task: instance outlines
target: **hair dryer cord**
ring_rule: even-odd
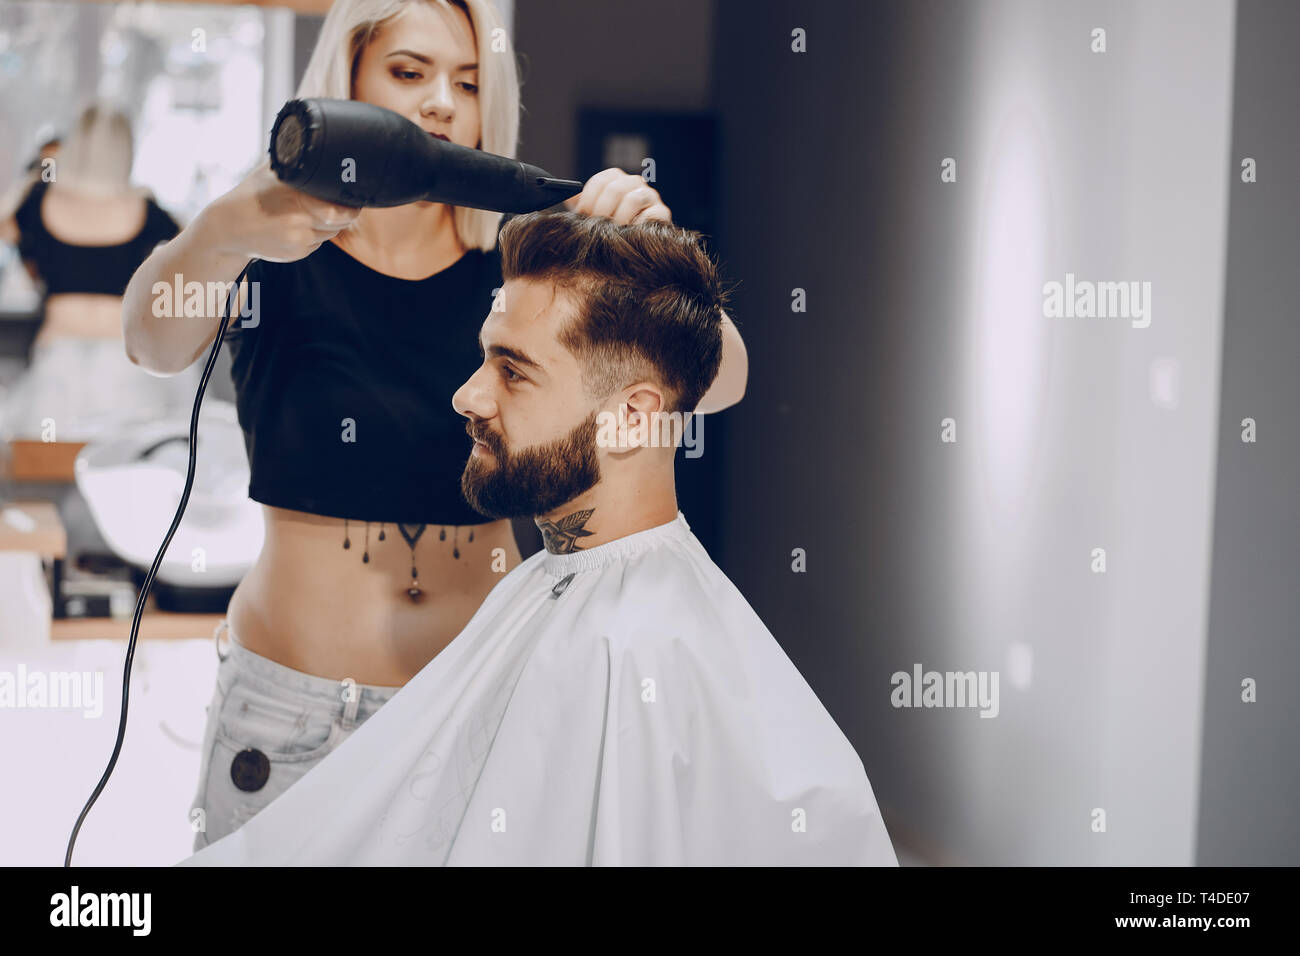
[[[240,273],[227,296],[217,333],[215,337],[195,396],[188,437],[189,445],[188,471],[176,514],[142,585],[135,608],[125,661],[121,709],[115,746],[105,771],[78,818],[72,831],[65,856],[64,866],[70,866],[75,842],[81,827],[93,805],[104,789],[121,752],[127,719],[130,675],[136,643],[144,609],[153,582],[172,539],[183,517],[195,478],[198,422],[203,396],[225,336],[232,300],[244,280],[251,261]]]

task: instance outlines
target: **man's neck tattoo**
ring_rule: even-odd
[[[554,554],[563,554],[583,550],[577,545],[577,540],[582,537],[592,536],[594,532],[588,531],[583,528],[595,509],[588,509],[575,512],[562,517],[557,523],[542,519],[536,522],[542,534],[547,551]]]

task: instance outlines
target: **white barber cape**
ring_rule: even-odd
[[[535,553],[500,580],[459,636],[334,751],[241,828],[179,864],[189,865],[898,865],[861,759],[757,615],[709,556],[680,514],[671,522],[570,554]]]

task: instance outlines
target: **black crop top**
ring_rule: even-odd
[[[169,240],[179,233],[181,227],[150,196],[146,200],[146,219],[137,236],[124,242],[110,245],[87,245],[66,243],[51,235],[42,222],[40,208],[49,183],[37,180],[13,215],[20,233],[18,247],[21,258],[33,262],[45,285],[47,294],[84,293],[122,295],[135,271],[159,242]]]
[[[451,408],[452,395],[481,365],[477,336],[502,279],[499,251],[470,250],[452,265],[420,281],[395,278],[369,268],[328,240],[312,254],[289,264],[253,260],[245,278],[259,283],[257,325],[245,328],[238,312],[229,320],[228,333],[237,408],[250,463],[249,497],[265,504],[327,516],[371,521],[455,525],[483,524],[491,520],[474,511],[463,498],[459,482],[472,446],[464,418]]]

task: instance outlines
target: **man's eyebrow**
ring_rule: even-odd
[[[427,64],[433,64],[433,59],[427,56],[407,49],[400,49],[387,54],[386,58],[390,58],[396,56],[405,56]],[[457,69],[459,71],[476,70],[479,64],[475,63],[461,64]]]
[[[478,340],[479,354],[494,357],[499,355],[510,359],[519,364],[540,370],[543,370],[542,366],[523,352],[508,346],[492,345],[485,352],[481,334]]]

